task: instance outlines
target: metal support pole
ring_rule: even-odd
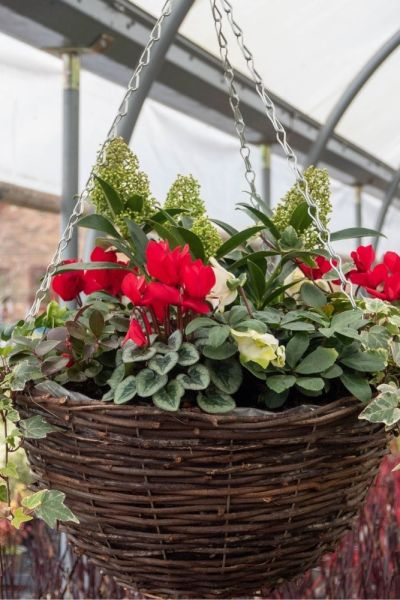
[[[269,208],[271,208],[271,150],[269,145],[265,144],[261,145],[262,169],[261,175],[262,181],[262,198],[265,204]]]
[[[75,204],[78,192],[79,148],[79,93],[80,71],[80,56],[75,52],[62,53],[64,81],[63,102],[62,182],[61,217],[61,232],[63,233],[67,225]],[[78,237],[77,228],[75,228],[70,242],[63,255],[63,259],[74,258],[78,258]]]
[[[356,227],[362,227],[362,221],[363,223],[362,214],[362,201],[363,185],[356,185],[354,189],[355,195],[355,217]],[[363,244],[362,238],[361,238],[355,242],[356,247]]]
[[[165,22],[161,37],[154,48],[151,61],[143,72],[139,89],[130,98],[126,115],[120,122],[117,128],[117,134],[123,138],[128,144],[130,140],[145,100],[148,96],[151,87],[153,83],[157,78],[164,62],[167,53],[178,31],[180,26],[193,4],[195,0],[179,0],[174,6],[173,11],[170,16]]]
[[[317,165],[328,141],[346,110],[358,93],[376,70],[382,63],[400,44],[400,30],[397,30],[389,39],[367,62],[347,87],[329,115],[324,125],[322,126],[316,139],[310,150],[305,162],[305,167],[312,165]]]
[[[378,216],[377,221],[375,228],[377,231],[382,232],[388,211],[398,190],[400,183],[400,168],[395,174],[389,186],[384,199],[382,205],[380,212]],[[374,244],[375,250],[377,253],[380,237],[375,237]]]

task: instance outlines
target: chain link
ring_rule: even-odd
[[[229,102],[234,118],[234,125],[240,144],[240,153],[245,166],[245,177],[250,189],[251,199],[251,203],[256,207],[263,207],[264,203],[257,191],[256,186],[256,175],[251,163],[251,151],[246,138],[246,125],[240,107],[240,101],[235,82],[235,73],[229,59],[228,41],[223,32],[223,26],[222,21],[223,15],[217,5],[217,0],[210,0],[211,9],[218,41],[221,60],[224,70],[224,77],[228,87],[229,97]]]
[[[343,271],[343,265],[341,257],[332,246],[330,230],[321,222],[319,207],[310,195],[308,183],[299,166],[297,157],[287,140],[287,134],[284,127],[277,116],[275,106],[266,89],[262,78],[255,66],[254,57],[244,41],[243,31],[234,18],[232,5],[229,0],[219,0],[220,4],[226,15],[252,78],[255,84],[257,92],[264,106],[266,115],[274,129],[277,141],[282,148],[289,165],[296,177],[298,188],[307,203],[309,215],[317,229],[319,239],[329,255],[331,265],[338,275],[342,291],[348,298],[353,308],[357,308],[353,293],[353,286],[346,278]]]
[[[63,253],[71,240],[74,228],[84,212],[85,204],[94,188],[94,177],[97,167],[105,163],[105,152],[108,142],[112,139],[116,137],[118,124],[126,115],[128,111],[130,97],[137,91],[140,85],[140,78],[142,70],[148,66],[151,58],[151,52],[154,45],[161,37],[163,21],[170,15],[172,10],[173,0],[167,0],[163,6],[161,14],[157,20],[151,32],[147,43],[141,55],[135,70],[128,84],[126,92],[120,105],[117,113],[108,132],[105,140],[99,150],[96,162],[92,168],[87,181],[76,203],[67,225],[59,242],[56,250],[46,271],[40,286],[37,291],[32,305],[26,317],[26,321],[30,321],[34,319],[38,313],[42,302],[50,288],[51,280],[62,258]]]

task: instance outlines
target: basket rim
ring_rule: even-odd
[[[211,414],[201,411],[198,407],[186,408],[181,408],[177,411],[164,411],[152,405],[122,404],[115,404],[89,398],[84,400],[71,399],[67,396],[57,397],[47,394],[40,393],[34,390],[25,390],[17,394],[18,398],[38,407],[55,407],[63,408],[70,413],[91,412],[117,417],[154,417],[169,420],[178,420],[182,418],[200,422],[206,422],[213,426],[233,424],[237,422],[248,423],[272,423],[277,424],[284,423],[297,425],[323,422],[334,417],[345,417],[360,411],[364,405],[353,396],[345,396],[321,405],[307,404],[302,405],[277,412],[257,410],[257,414],[247,414],[239,407],[227,414]]]

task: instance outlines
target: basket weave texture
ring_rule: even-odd
[[[166,413],[149,406],[117,405],[22,394],[16,399],[23,416],[42,415],[47,421],[64,428],[42,440],[26,440],[25,445],[31,465],[41,487],[55,488],[66,493],[68,505],[80,519],[80,524],[66,523],[64,527],[78,552],[84,553],[119,581],[145,593],[172,598],[242,597],[266,586],[273,587],[313,566],[324,552],[332,550],[342,533],[349,528],[374,478],[387,445],[383,427],[357,419],[362,406],[353,398],[345,398],[319,407],[254,417],[238,415],[211,416],[197,411],[182,410],[177,413]]]

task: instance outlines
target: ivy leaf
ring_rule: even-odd
[[[228,394],[232,394],[238,391],[242,383],[243,379],[242,369],[239,363],[234,359],[229,359],[224,361],[215,361],[207,360],[206,365],[209,371],[212,383],[220,390]]]
[[[8,502],[8,497],[7,486],[3,485],[0,485],[0,502]]]
[[[19,427],[23,436],[28,439],[42,439],[46,437],[48,433],[56,432],[57,431],[61,431],[61,429],[50,424],[40,415],[37,415],[21,421],[20,420]]]
[[[377,387],[380,393],[360,414],[358,418],[367,420],[374,423],[383,423],[389,427],[397,423],[400,419],[400,390],[392,385],[383,384]]]
[[[43,376],[39,367],[40,365],[39,361],[34,357],[30,357],[18,363],[14,368],[10,386],[11,391],[23,391],[28,381],[39,379]]]
[[[322,378],[318,377],[299,377],[296,381],[296,385],[301,389],[308,391],[315,392],[322,391],[324,387],[324,382]]]
[[[315,285],[309,282],[304,282],[300,289],[300,294],[301,298],[306,305],[312,307],[318,308],[324,306],[327,302],[327,298],[324,292]]]
[[[117,385],[114,394],[114,404],[123,404],[133,399],[137,392],[136,380],[135,376],[131,375],[125,379]]]
[[[18,476],[17,468],[16,468],[15,464],[9,462],[5,467],[0,468],[0,473],[3,477],[12,478],[17,478]]]
[[[183,336],[182,331],[178,329],[169,336],[168,341],[167,343],[170,350],[174,351],[178,351],[182,344]]]
[[[344,372],[340,378],[342,383],[350,393],[358,399],[363,402],[367,402],[371,399],[372,393],[371,388],[367,380],[362,376],[356,373]]]
[[[178,361],[179,357],[178,352],[171,351],[165,354],[157,354],[149,361],[148,366],[154,371],[160,375],[165,375],[174,368]]]
[[[197,363],[200,358],[200,354],[194,345],[188,342],[184,342],[180,348],[178,352],[178,364],[182,366],[189,366]]]
[[[178,410],[180,405],[181,398],[183,397],[185,390],[183,386],[177,380],[173,380],[168,383],[166,387],[160,390],[153,395],[153,401],[156,407],[160,408],[160,409],[173,412]]]
[[[233,410],[236,406],[235,400],[229,395],[221,392],[217,392],[212,394],[207,394],[199,393],[197,396],[197,403],[201,410],[207,413],[214,414],[221,414],[229,412]]]
[[[294,385],[296,381],[296,376],[288,375],[275,375],[267,377],[266,381],[267,385],[270,389],[278,394],[280,394],[290,388]]]
[[[305,357],[295,369],[297,373],[306,375],[316,373],[320,373],[331,367],[335,362],[338,356],[338,352],[332,348],[327,348],[320,346]]]
[[[389,331],[383,326],[376,325],[371,327],[368,331],[363,331],[361,334],[361,339],[363,346],[369,350],[378,350],[384,348],[384,349],[388,348],[389,341],[391,338]]]
[[[53,490],[45,490],[39,506],[33,510],[37,517],[43,519],[50,528],[55,528],[57,521],[71,521],[76,523],[80,523],[78,519],[64,503],[65,498],[65,494],[59,491]]]
[[[200,390],[205,389],[209,386],[210,380],[210,374],[207,368],[204,365],[198,364],[190,367],[186,375],[182,373],[177,376],[177,380],[185,389],[196,390]]]
[[[17,529],[19,529],[21,525],[25,522],[27,522],[33,519],[33,517],[25,513],[22,507],[18,507],[13,513],[13,517],[11,521],[11,525]]]
[[[286,347],[286,361],[288,365],[293,369],[308,348],[310,343],[310,339],[308,335],[303,333],[296,333],[289,341]]]
[[[140,397],[149,397],[153,395],[166,385],[168,379],[167,375],[160,375],[151,369],[146,367],[145,369],[141,370],[136,377],[137,392]]]

